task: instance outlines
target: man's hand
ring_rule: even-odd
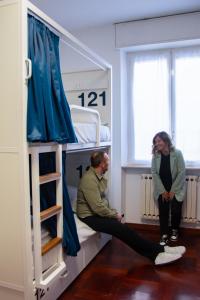
[[[123,215],[117,214],[117,217],[116,217],[119,222],[121,222],[121,221],[123,217]]]

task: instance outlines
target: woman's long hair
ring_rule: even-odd
[[[169,151],[173,151],[175,148],[172,143],[171,136],[170,138],[169,134],[164,131],[160,131],[162,132],[158,132],[153,138],[152,153],[154,154],[159,152],[156,148],[155,141],[158,136],[162,141],[168,145],[169,149]]]

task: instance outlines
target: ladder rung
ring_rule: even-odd
[[[54,205],[56,206],[49,207],[48,209],[44,210],[41,212],[40,213],[40,217],[41,221],[43,221],[59,213],[62,207],[58,205]]]
[[[61,173],[57,172],[53,172],[55,173],[51,173],[44,175],[40,176],[40,184],[43,184],[49,182],[54,181],[60,178],[61,177]]]
[[[42,247],[41,251],[43,256],[45,254],[52,249],[60,243],[62,242],[62,238],[58,237],[51,239],[50,241],[43,246]]]

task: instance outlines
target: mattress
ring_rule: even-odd
[[[97,232],[92,229],[87,225],[81,221],[79,219],[75,213],[74,216],[76,224],[78,236],[80,244],[87,240],[89,237],[96,234],[96,233]]]
[[[76,202],[77,196],[77,187],[70,185],[68,185],[68,192],[72,207],[73,213],[74,211],[74,217],[76,225],[78,236],[80,244],[87,240],[90,236],[94,235],[97,232],[92,229],[86,224],[81,221],[76,214],[77,212],[76,207],[77,209],[77,200]]]
[[[96,143],[97,139],[96,132],[96,124],[92,123],[73,123],[75,131],[78,141],[79,144],[92,143]],[[105,142],[110,141],[110,130],[108,126],[102,125],[100,127],[100,142]]]

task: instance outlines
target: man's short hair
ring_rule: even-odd
[[[93,152],[90,159],[91,161],[91,166],[95,168],[99,166],[102,161],[104,160],[104,156],[106,152],[104,151],[97,151]]]

